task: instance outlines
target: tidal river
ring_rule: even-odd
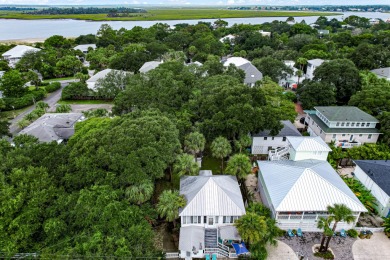
[[[149,27],[156,23],[165,23],[169,25],[173,25],[181,23],[195,24],[201,21],[213,23],[216,19],[190,20],[176,20],[154,21],[109,21],[93,22],[81,20],[62,19],[56,20],[28,20],[0,19],[0,40],[42,39],[47,38],[53,35],[61,35],[67,37],[76,37],[83,34],[96,33],[102,24],[108,24],[115,29],[125,28],[130,29],[136,26]],[[248,24],[260,24],[266,22],[271,22],[275,20],[284,21],[288,18],[286,17],[262,17],[258,18],[228,18],[223,20],[227,21],[230,25],[243,23]],[[328,19],[335,18],[339,20],[351,15],[356,15],[369,18],[379,18],[385,20],[390,19],[390,14],[386,13],[366,12],[346,12],[341,15],[335,16],[328,16]],[[308,24],[313,23],[317,20],[318,16],[311,16],[309,17],[297,17],[294,19],[298,22],[304,20]]]

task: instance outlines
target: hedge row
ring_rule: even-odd
[[[45,86],[46,91],[49,93],[53,92],[61,88],[61,83],[59,82],[51,82],[51,83]]]
[[[36,102],[43,99],[44,98],[46,94],[46,90],[42,89],[37,89],[39,90],[35,90],[29,91],[29,93],[19,98],[3,98],[4,101],[6,106],[4,110],[6,111],[23,108],[27,106],[33,105],[35,101]]]

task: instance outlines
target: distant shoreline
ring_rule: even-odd
[[[213,19],[242,18],[271,17],[287,17],[291,16],[295,17],[316,16],[327,16],[342,15],[344,13],[307,11],[267,11],[244,10],[198,9],[159,9],[157,10],[148,10],[148,13],[135,14],[129,17],[109,17],[105,14],[78,14],[56,15],[37,15],[25,14],[18,12],[0,12],[0,19],[36,20],[49,19],[47,20],[67,19],[91,21],[100,21],[98,22],[107,21],[153,21],[176,20],[190,20]]]
[[[47,39],[45,38],[28,38],[24,39],[12,39],[4,40],[0,40],[0,43],[4,43],[11,44],[15,43],[16,44],[20,44],[24,43],[29,44],[41,42],[43,42]]]

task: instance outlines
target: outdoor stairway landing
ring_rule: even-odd
[[[218,229],[205,229],[205,248],[218,248],[217,230]]]

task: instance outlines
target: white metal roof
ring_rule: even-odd
[[[229,58],[225,61],[224,66],[230,66],[228,65],[233,64],[237,67],[241,66],[247,63],[250,63],[250,61],[244,58],[240,57],[231,57]]]
[[[240,216],[245,214],[245,208],[239,186],[235,176],[225,175],[206,175],[202,176],[185,176],[180,179],[180,194],[184,195],[187,201],[187,205],[180,211],[180,216]]]
[[[89,51],[88,50],[89,48],[96,49],[96,44],[81,44],[83,45],[78,45],[73,48],[75,50],[79,50],[83,52]]]
[[[223,42],[227,39],[230,41],[234,40],[236,37],[234,35],[231,34],[227,35],[223,37],[218,41]]]
[[[141,68],[140,67],[139,72],[144,73],[145,73],[156,68],[161,64],[163,63],[160,61],[148,61],[150,62],[145,62]]]
[[[265,186],[275,210],[279,212],[293,212],[316,211],[327,211],[327,206],[336,204],[346,204],[352,211],[359,212],[366,212],[366,209],[331,166],[328,162],[319,160],[304,160],[300,161],[258,161],[260,171],[261,179]]]
[[[195,250],[201,250],[200,248],[204,249],[205,244],[204,241],[205,231],[204,227],[199,226],[195,226],[191,225],[193,226],[185,226],[180,228],[179,249],[179,250],[186,251],[192,251],[195,246]]]
[[[98,80],[106,77],[106,75],[112,71],[114,70],[110,69],[106,69],[104,70],[103,70],[99,72],[98,72],[87,80],[86,82],[88,83],[89,82],[96,82]]]
[[[31,51],[40,51],[40,49],[29,46],[23,45],[18,45],[13,48],[2,54],[3,57],[6,57],[10,59],[13,58],[21,58],[26,52]]]
[[[311,64],[317,67],[319,66],[324,62],[326,61],[322,59],[314,59],[306,61],[309,63],[307,64]]]
[[[303,136],[297,137],[299,136],[288,136],[287,139],[295,151],[332,151],[329,147],[322,139],[320,136],[312,137],[307,136]]]

